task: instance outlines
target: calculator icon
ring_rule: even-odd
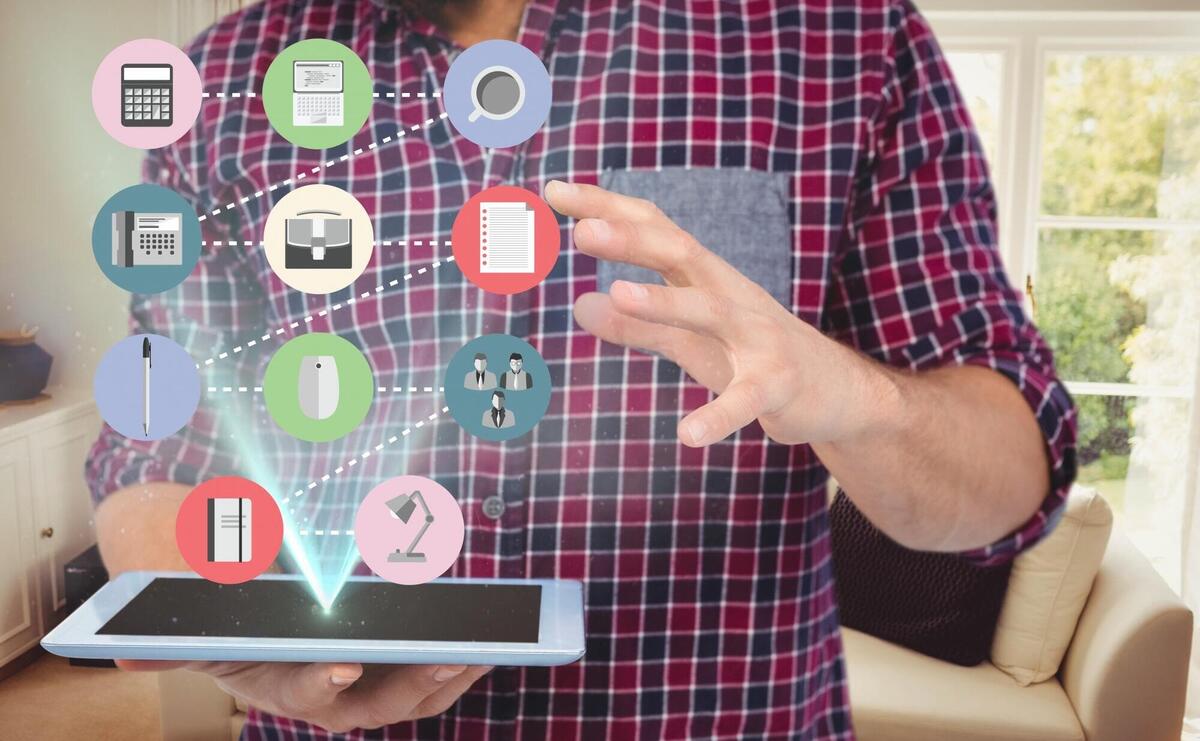
[[[121,124],[127,127],[170,127],[173,120],[173,85],[172,68],[170,64],[147,63],[147,64],[122,64],[121,103],[122,107]]]

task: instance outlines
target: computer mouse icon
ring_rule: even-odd
[[[298,397],[299,407],[303,414],[312,419],[323,420],[333,415],[339,402],[340,386],[336,361],[334,356],[304,356],[299,364]]]

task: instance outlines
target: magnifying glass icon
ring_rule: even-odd
[[[516,114],[522,107],[525,97],[525,86],[520,76],[509,67],[496,65],[485,68],[477,74],[471,86],[471,93],[473,109],[468,118],[468,122],[475,123],[481,116],[496,121],[506,120]]]

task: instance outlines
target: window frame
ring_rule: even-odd
[[[998,116],[996,191],[999,203],[1000,250],[1010,276],[1033,288],[1036,297],[1039,229],[1118,229],[1144,231],[1200,230],[1200,220],[1040,214],[1045,71],[1051,55],[1061,53],[1115,54],[1200,54],[1200,11],[1182,10],[1185,4],[1174,0],[930,0],[920,4],[945,52],[1000,52],[1002,56],[1002,109]],[[1130,383],[1101,383],[1063,379],[1070,391],[1077,396],[1116,396],[1132,398],[1172,397],[1191,400],[1191,412],[1187,439],[1179,441],[1187,449],[1183,481],[1185,519],[1200,500],[1200,358],[1191,386],[1154,386]],[[1056,10],[1032,10],[1030,4],[1056,3]],[[1191,533],[1182,533],[1185,554]]]

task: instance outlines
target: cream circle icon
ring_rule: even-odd
[[[263,239],[267,259],[272,269],[285,284],[304,293],[327,294],[340,290],[353,283],[363,272],[370,261],[374,247],[374,234],[372,222],[364,207],[349,193],[332,185],[313,184],[296,189],[282,198],[269,212]]]

